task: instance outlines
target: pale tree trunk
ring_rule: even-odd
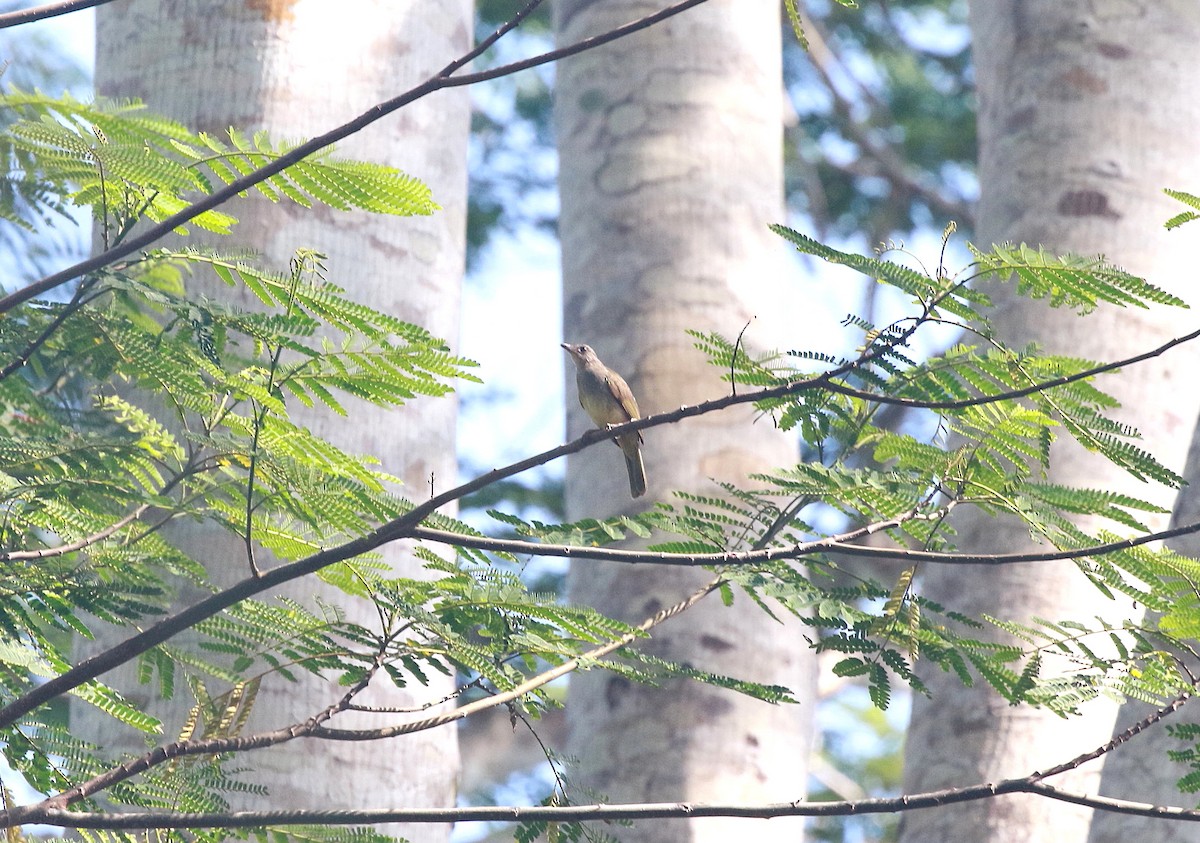
[[[1171,737],[1162,722],[1141,734],[1108,757],[1104,766],[1100,789],[1101,795],[1148,804],[1192,807],[1196,800],[1194,794],[1181,794],[1176,781],[1191,770],[1187,766],[1169,762],[1167,751],[1187,748],[1188,743]],[[1188,843],[1197,839],[1194,823],[1162,820],[1104,811],[1095,813],[1088,838],[1090,843],[1127,843],[1152,840],[1156,843]],[[1172,514],[1172,527],[1200,522],[1200,425],[1194,430],[1184,474],[1190,483],[1180,493]],[[1158,707],[1130,700],[1122,707],[1114,732],[1119,732],[1152,713]],[[1192,534],[1168,542],[1173,550],[1193,558],[1200,558],[1200,536]],[[1200,712],[1194,699],[1166,720],[1171,724],[1200,723]],[[1194,675],[1199,671],[1194,656],[1182,653]]]
[[[729,387],[692,346],[684,329],[715,330],[733,338],[753,318],[745,334],[752,348],[777,347],[795,339],[781,328],[804,318],[790,297],[785,252],[766,226],[782,218],[780,21],[774,0],[714,0],[654,28],[559,64],[556,89],[566,340],[593,345],[603,361],[627,377],[645,415],[729,393]],[[684,681],[650,689],[600,671],[572,676],[568,708],[571,753],[580,759],[582,781],[613,801],[798,799],[805,791],[814,663],[795,625],[778,625],[741,595],[730,609],[713,597],[656,630],[647,650],[709,670],[789,686],[804,703],[800,706],[774,706]],[[645,499],[631,501],[620,451],[610,445],[593,447],[569,462],[566,502],[571,519],[636,511],[675,489],[718,495],[713,479],[745,483],[749,473],[796,462],[796,444],[746,407],[646,432],[644,449],[649,491]],[[706,572],[576,562],[570,574],[570,597],[623,619],[639,620],[680,599],[712,576]],[[720,840],[751,830],[761,839],[798,840],[802,830],[798,820],[749,825],[735,819],[642,824],[619,834],[626,841]],[[641,2],[571,2],[556,5],[556,33],[562,44],[644,15],[660,4]],[[568,364],[569,431],[575,436],[591,425],[576,403],[573,367]]]
[[[318,134],[421,81],[469,47],[473,20],[470,0],[361,0],[349,6],[327,3],[271,4],[205,0],[137,0],[98,9],[97,89],[105,95],[140,97],[156,110],[221,138],[229,125],[247,131],[264,128],[280,140]],[[417,102],[342,144],[340,154],[391,164],[428,183],[443,210],[428,218],[395,218],[252,200],[235,202],[228,210],[241,219],[233,237],[218,240],[218,248],[255,250],[273,268],[284,272],[296,247],[311,246],[328,255],[329,279],[348,289],[351,297],[454,342],[458,332],[460,282],[464,267],[466,162],[469,103],[466,91],[454,90]],[[256,779],[271,787],[270,808],[313,808],[453,805],[458,755],[453,727],[386,742],[320,744],[306,740],[252,755],[236,766],[254,767]],[[329,414],[295,412],[294,418],[351,452],[375,454],[386,470],[403,478],[405,496],[418,500],[452,485],[456,476],[454,399],[416,399],[399,409],[380,409],[354,401],[349,422]],[[304,719],[342,693],[334,684],[306,680],[295,686],[281,679],[263,683],[251,728],[266,728]],[[171,538],[207,564],[219,583],[245,577],[249,570],[240,542],[200,525],[178,529]],[[432,675],[432,685],[407,694],[389,686],[367,702],[401,707],[440,698],[450,690],[453,680]],[[403,575],[420,576],[421,565],[399,546],[384,548],[384,557]],[[217,281],[196,277],[190,289],[224,300],[240,295]],[[416,841],[446,840],[447,827],[389,828]],[[317,593],[347,603],[307,580],[289,592],[310,604]],[[365,603],[351,606],[347,616],[370,626],[375,615]]]
[[[1116,0],[988,0],[971,5],[979,99],[980,181],[979,242],[1023,241],[1061,252],[1099,254],[1187,299],[1192,291],[1193,240],[1163,231],[1162,222],[1177,211],[1160,189],[1200,185],[1200,105],[1195,96],[1197,70],[1190,56],[1200,30],[1200,4],[1179,0],[1148,6]],[[963,689],[956,678],[925,669],[934,699],[916,698],[906,752],[906,793],[1030,774],[1106,742],[1115,724],[1117,705],[1104,700],[1084,706],[1085,717],[1069,719],[1009,704],[986,688]],[[975,616],[985,613],[1018,620],[1132,616],[1133,607],[1103,599],[1070,562],[991,569],[969,567],[927,570],[923,592],[935,601]],[[1186,311],[1106,308],[1084,320],[1021,300],[992,284],[999,334],[1016,346],[1034,339],[1057,353],[1110,361],[1151,347],[1195,325]],[[1089,811],[1042,798],[1011,797],[906,814],[903,821],[902,841],[974,841],[1082,841],[1088,833]],[[1099,381],[1122,401],[1121,418],[1143,431],[1142,446],[1175,470],[1182,472],[1189,432],[1196,417],[1196,351],[1185,349]],[[1141,484],[1074,446],[1054,452],[1052,481],[1100,489],[1119,489],[1170,506],[1170,490]],[[1026,527],[981,517],[960,523],[962,547],[991,552],[1017,550],[1030,545]],[[1099,782],[1100,765],[1092,764],[1052,782],[1065,789],[1095,793]]]

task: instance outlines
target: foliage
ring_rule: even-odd
[[[1200,209],[1200,197],[1190,193],[1169,189],[1163,191],[1169,196],[1185,204],[1194,210],[1185,211],[1169,219],[1164,225],[1169,230],[1177,228],[1186,223],[1200,218],[1196,211]]]
[[[1166,728],[1170,737],[1189,744],[1186,749],[1169,750],[1168,754],[1171,760],[1177,763],[1187,765],[1190,771],[1180,778],[1178,782],[1179,789],[1185,793],[1195,793],[1200,790],[1200,724],[1190,723],[1168,724]]]
[[[776,231],[803,251],[858,270],[915,298],[920,314],[881,327],[863,322],[864,344],[856,360],[829,360],[818,353],[796,352],[751,359],[727,338],[697,334],[697,346],[735,383],[770,393],[756,405],[784,428],[798,427],[820,459],[754,478],[767,487],[755,492],[726,487],[720,497],[679,496],[683,506],[661,505],[643,516],[563,525],[525,524],[518,531],[548,542],[600,545],[650,530],[682,536],[650,549],[673,554],[730,554],[721,573],[762,605],[782,605],[815,630],[818,650],[843,653],[835,673],[865,678],[875,704],[887,707],[895,681],[925,691],[911,664],[922,657],[972,683],[982,678],[1011,702],[1043,705],[1065,716],[1098,693],[1157,701],[1188,686],[1166,649],[1180,645],[1191,625],[1197,564],[1167,549],[1113,548],[1092,555],[1087,550],[1119,540],[1110,530],[1079,526],[1105,521],[1140,533],[1146,529],[1138,514],[1165,511],[1148,501],[1105,490],[1069,488],[1046,481],[1052,443],[1066,434],[1142,481],[1178,486],[1183,480],[1136,446],[1137,432],[1107,416],[1116,403],[1095,384],[1099,363],[1042,354],[1037,348],[1009,349],[993,336],[986,321],[987,295],[967,283],[982,276],[1015,277],[1018,292],[1087,314],[1099,304],[1182,306],[1159,288],[1093,258],[1058,257],[1024,246],[978,251],[970,272],[964,276],[926,275],[886,259],[841,253],[787,228]],[[993,618],[969,619],[915,594],[912,567],[905,568],[891,587],[872,582],[844,583],[848,572],[833,550],[861,534],[881,532],[893,539],[903,561],[905,547],[946,554],[956,551],[948,512],[964,505],[1023,521],[1039,541],[1070,556],[1088,581],[1108,595],[1123,594],[1162,614],[1155,623],[1037,619],[1031,626]],[[954,435],[954,448],[873,426],[878,409],[894,402],[937,409],[943,431]],[[977,339],[917,364],[905,350],[919,330],[949,322]],[[803,562],[805,576],[781,563],[741,564],[737,551],[770,548]],[[839,536],[823,536],[817,525],[830,511],[848,528]],[[796,370],[789,359],[816,359],[827,367],[819,371]],[[1048,662],[1062,672],[1047,675]]]

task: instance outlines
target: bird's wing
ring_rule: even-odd
[[[629,421],[640,417],[638,406],[630,388],[621,376],[610,371],[606,378],[606,382],[612,395],[620,405]]]

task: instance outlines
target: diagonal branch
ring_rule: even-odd
[[[1178,695],[1166,704],[1095,749],[1041,772],[1034,773],[1028,778],[1039,782],[1049,777],[1073,770],[1087,762],[1101,757],[1113,751],[1175,712],[1192,699],[1195,684],[1192,689]]]
[[[681,601],[654,614],[630,632],[538,674],[509,690],[483,698],[448,712],[397,726],[368,730],[331,729],[322,725],[336,714],[351,708],[354,697],[366,688],[380,665],[388,642],[384,642],[376,653],[374,667],[337,701],[303,722],[252,735],[176,741],[158,747],[37,804],[15,808],[0,813],[0,827],[12,827],[30,822],[30,817],[65,808],[69,805],[176,758],[213,755],[267,748],[301,738],[353,741],[386,739],[429,729],[455,722],[479,711],[505,704],[576,670],[582,664],[596,661],[640,638],[642,634],[687,610],[720,586],[722,579],[717,577]]]
[[[113,0],[62,0],[61,2],[49,3],[37,7],[0,14],[0,29],[25,24],[66,14],[73,12],[106,4]]]
[[[44,810],[61,810],[73,803],[110,788],[145,771],[178,758],[253,750],[279,745],[310,734],[322,723],[350,707],[354,698],[367,688],[383,662],[385,652],[391,641],[390,636],[379,643],[370,669],[337,700],[302,722],[252,735],[239,735],[179,740],[160,746],[141,756],[130,759],[36,804],[14,808],[0,813],[0,828],[5,823],[22,824],[22,816]]]
[[[151,508],[151,504],[141,504],[112,524],[105,528],[71,543],[33,550],[23,551],[8,551],[0,552],[0,562],[23,560],[41,560],[61,556],[81,550],[106,539],[130,524],[138,520],[145,512]]]
[[[1018,389],[960,400],[926,400],[910,399],[877,394],[835,382],[823,383],[822,386],[834,392],[878,403],[916,409],[961,409],[1012,400],[1091,378],[1096,376],[1155,358],[1178,346],[1200,338],[1200,329],[1167,341],[1156,347],[1120,360],[1102,364],[1071,374],[1032,384]],[[780,387],[760,391],[752,400],[776,397],[788,393],[762,395],[765,393],[775,393]],[[833,370],[835,374],[840,374],[839,370]],[[731,400],[728,404],[739,403]],[[795,382],[798,387],[803,382]]]
[[[642,633],[685,611],[719,587],[724,580],[718,576],[678,603],[661,610],[638,626],[633,631],[566,661],[562,664],[534,676],[525,682],[501,693],[489,696],[442,714],[398,726],[367,730],[347,730],[316,727],[311,736],[335,740],[350,741],[377,740],[425,730],[460,720],[478,711],[507,703],[574,671],[583,663],[598,660],[642,637]]]
[[[24,302],[145,248],[201,214],[217,207],[317,152],[360,131],[380,119],[438,90],[472,85],[556,61],[595,48],[644,29],[702,3],[707,0],[682,0],[656,12],[592,37],[524,59],[483,71],[456,76],[452,75],[476,54],[475,48],[430,78],[399,96],[379,104],[343,125],[308,141],[260,168],[236,180],[149,228],[145,232],[99,254],[35,282],[0,299],[0,315]],[[492,43],[508,30],[502,27],[490,38]]]
[[[96,532],[70,543],[35,550],[17,551],[0,551],[0,562],[28,560],[39,560],[57,557],[84,549],[110,537],[125,527],[141,518],[153,506],[149,502],[138,506],[112,524]],[[155,494],[161,496],[165,496],[187,477],[198,470],[194,462],[190,462],[182,470],[159,488]]]

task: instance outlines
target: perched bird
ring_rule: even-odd
[[[621,376],[604,365],[590,345],[561,343],[562,348],[569,353],[576,366],[576,379],[580,404],[596,424],[601,428],[624,423],[639,418],[639,408],[630,388]],[[623,452],[629,479],[631,495],[636,499],[646,492],[646,475],[641,451],[642,437],[639,431],[616,436],[613,440]]]

